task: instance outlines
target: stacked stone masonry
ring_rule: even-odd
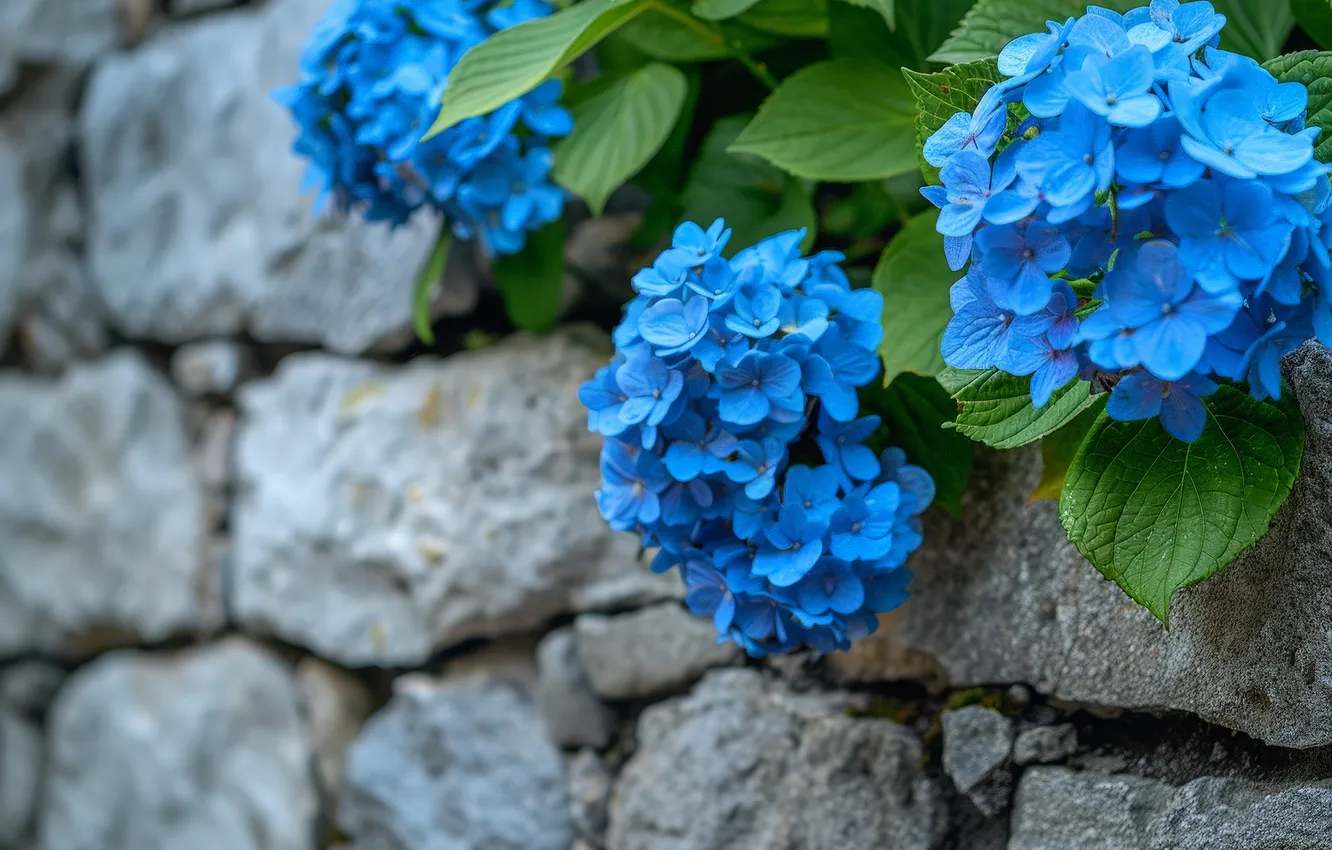
[[[753,662],[683,610],[678,577],[652,575],[633,538],[608,532],[594,505],[598,444],[573,393],[608,354],[605,331],[577,325],[456,353],[414,356],[409,291],[442,225],[425,217],[396,232],[312,211],[289,147],[294,129],[268,93],[292,79],[304,33],[331,0],[3,0],[0,4],[0,611],[0,848],[7,850],[1263,850],[1332,850],[1332,396],[1332,354],[1311,347],[1286,362],[1306,417],[1308,440],[1301,479],[1266,540],[1221,576],[1180,594],[1168,633],[1075,554],[1049,502],[1029,504],[1040,454],[982,452],[962,520],[931,512],[909,603],[848,655]],[[633,216],[575,225],[567,254],[583,278],[623,287]],[[487,286],[484,264],[456,250],[432,310],[437,319],[469,313]]]

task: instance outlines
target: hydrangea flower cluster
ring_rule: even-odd
[[[498,31],[551,13],[553,8],[541,0],[513,0],[502,5],[494,0],[337,0],[313,31],[303,54],[301,83],[274,93],[276,99],[290,109],[301,130],[293,150],[311,160],[306,187],[321,186],[319,205],[330,196],[343,212],[361,208],[368,219],[401,224],[417,209],[427,205],[443,213],[458,239],[479,238],[489,254],[512,254],[522,249],[528,233],[560,217],[565,193],[548,181],[553,159],[545,141],[572,132],[572,115],[557,103],[563,87],[553,79],[488,115],[468,119],[427,140],[420,141],[437,113],[449,72],[465,52]]]
[[[1255,398],[1280,397],[1279,357],[1313,336],[1332,345],[1332,190],[1327,167],[1312,158],[1318,128],[1305,128],[1308,91],[1298,83],[1280,83],[1255,61],[1216,48],[1225,20],[1208,2],[1155,1],[1124,15],[1090,6],[1085,16],[1012,41],[999,56],[999,71],[1008,78],[989,89],[972,113],[958,113],[928,139],[923,152],[944,183],[922,191],[941,210],[938,221],[952,268],[971,267],[950,293],[954,314],[942,339],[945,361],[956,368],[992,368],[1031,378],[1032,401],[1042,407],[1055,391],[1078,376],[1112,389],[1106,412],[1122,422],[1156,417],[1177,438],[1191,443],[1202,434],[1207,415],[1201,398],[1216,390],[1216,379],[1246,382]]]
[[[602,514],[614,529],[640,533],[646,545],[660,547],[652,570],[680,569],[693,613],[711,616],[722,641],[733,639],[756,658],[807,644],[823,652],[841,648],[878,627],[875,615],[903,603],[911,573],[902,565],[922,541],[918,517],[935,497],[933,479],[895,447],[878,454],[864,443],[880,426],[879,416],[861,416],[857,391],[879,375],[882,296],[871,290],[852,290],[835,251],[801,257],[803,230],[781,233],[723,259],[730,232],[719,219],[707,230],[688,222],[675,231],[673,245],[633,278],[637,294],[614,333],[617,353],[578,393],[589,412],[589,429],[606,437],[600,460],[604,482],[596,497]]]

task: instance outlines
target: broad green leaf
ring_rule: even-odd
[[[720,20],[730,18],[743,13],[756,4],[760,0],[695,0],[691,7],[693,14],[700,18],[708,20]]]
[[[650,9],[627,24],[615,35],[652,58],[674,62],[700,62],[731,58],[734,54],[733,45],[752,54],[772,47],[781,42],[780,37],[727,21],[701,26],[692,26],[677,18]]]
[[[419,340],[428,345],[433,345],[435,341],[430,314],[430,307],[440,284],[443,278],[451,241],[451,234],[446,230],[441,233],[437,243],[416,281],[413,290],[413,328]]]
[[[1290,7],[1301,29],[1321,47],[1326,50],[1332,50],[1332,0],[1291,0]]]
[[[1094,423],[1097,421],[1108,395],[1100,394],[1094,403],[1061,428],[1041,439],[1041,448],[1043,465],[1041,478],[1029,501],[1047,499],[1056,501],[1060,498],[1068,469]]]
[[[741,23],[763,31],[796,38],[825,38],[828,34],[828,0],[761,0],[737,19]]]
[[[733,233],[726,250],[728,256],[762,239],[784,231],[802,228],[809,229],[802,248],[809,249],[816,234],[817,221],[809,191],[795,178],[753,155],[727,152],[748,120],[748,116],[731,116],[718,121],[705,139],[695,160],[683,198],[683,218],[707,226],[718,217],[723,217]]]
[[[909,221],[909,215],[889,191],[884,180],[855,184],[847,195],[835,199],[826,204],[822,211],[821,230],[826,234],[842,237],[853,241],[867,238],[883,230],[895,222],[905,226]]]
[[[586,0],[549,16],[529,21],[499,32],[469,50],[450,71],[440,113],[426,135],[433,135],[466,118],[486,114],[536,87],[549,76],[647,8],[651,0]]]
[[[494,265],[494,284],[503,297],[507,317],[516,328],[535,332],[545,331],[555,324],[562,310],[565,266],[564,259],[565,231],[563,220],[557,220],[537,231],[530,233],[526,247],[519,254],[500,258]]]
[[[792,174],[814,180],[834,182],[853,182],[886,178],[913,171],[916,165],[913,99],[900,71],[880,63],[853,59],[827,61],[807,66],[785,80],[764,102],[754,120],[745,129],[730,150],[759,155]]]
[[[861,391],[863,412],[881,415],[887,427],[870,438],[871,446],[879,451],[889,446],[902,447],[911,462],[925,468],[934,479],[937,491],[936,503],[956,516],[961,514],[961,501],[969,482],[973,453],[970,440],[957,432],[942,427],[956,416],[956,404],[934,379],[910,374],[901,374],[886,387],[872,386]]]
[[[618,80],[606,90],[574,108],[575,130],[557,147],[554,180],[586,200],[594,215],[600,215],[611,193],[643,168],[667,139],[678,119],[689,87],[684,73],[669,65],[654,62]]]
[[[896,0],[897,26],[891,31],[882,17],[868,9],[839,2],[830,5],[830,51],[834,57],[867,58],[892,65],[924,70],[934,67],[929,58],[972,6],[975,0]]]
[[[1026,34],[1046,31],[1046,20],[1064,21],[1068,18],[1085,14],[1088,4],[1085,0],[979,0],[939,49],[930,56],[931,60],[947,64],[967,63],[997,55],[1013,39]],[[1096,4],[1122,13],[1146,4],[1140,0],[1104,0]]]
[[[881,16],[890,30],[896,29],[896,0],[846,0],[848,3],[875,11]]]
[[[1227,22],[1221,34],[1221,48],[1245,54],[1261,61],[1272,59],[1278,55],[1295,24],[1295,18],[1291,12],[1289,0],[1212,0],[1215,9],[1226,16]]]
[[[880,354],[884,363],[884,383],[890,383],[905,371],[932,377],[945,367],[939,347],[942,333],[952,315],[948,291],[958,276],[948,268],[943,249],[943,237],[934,230],[938,212],[932,210],[914,217],[893,239],[881,256],[874,273],[873,287],[884,296],[885,308],[883,316],[884,338],[880,345]]]
[[[921,151],[926,140],[956,113],[973,111],[982,96],[997,82],[1002,79],[995,59],[990,59],[951,67],[939,72],[927,74],[909,70],[903,70],[916,101],[917,152]],[[928,182],[937,182],[937,170],[924,161],[923,156],[919,161]]]
[[[656,245],[660,239],[671,233],[678,223],[683,190],[688,174],[686,159],[688,144],[701,91],[700,73],[691,69],[687,74],[687,93],[680,117],[659,151],[632,181],[634,185],[648,193],[653,199],[639,227],[630,240],[631,248],[647,250]]]
[[[975,440],[997,449],[1011,449],[1032,443],[1058,430],[1097,401],[1091,394],[1089,381],[1075,380],[1055,392],[1045,406],[1037,409],[1030,400],[1030,378],[1012,376],[998,370],[960,370],[947,368],[938,374],[939,383],[959,402],[959,412],[953,427]]]
[[[1172,438],[1156,420],[1120,423],[1102,414],[1070,467],[1060,505],[1060,517],[1074,545],[1095,567],[1166,624],[1174,592],[1217,573],[1260,539],[1295,482],[1303,450],[1304,431],[1298,408],[1288,392],[1280,403],[1260,403],[1235,387],[1223,386],[1206,400],[1208,419],[1203,436],[1191,445]]]
[[[1307,125],[1321,127],[1323,132],[1316,141],[1315,155],[1320,161],[1327,162],[1332,161],[1332,52],[1303,51],[1278,57],[1263,65],[1282,82],[1299,82],[1307,87],[1309,96]]]

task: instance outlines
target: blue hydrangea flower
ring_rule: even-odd
[[[957,113],[925,143],[942,184],[921,190],[941,210],[937,224],[951,268],[968,271],[949,293],[953,314],[941,340],[945,363],[960,369],[997,369],[1030,379],[1031,400],[1039,407],[1074,377],[1092,380],[1095,391],[1115,388],[1106,408],[1111,417],[1126,420],[1156,418],[1179,440],[1198,439],[1216,380],[1241,382],[1259,400],[1281,393],[1279,359],[1311,337],[1332,344],[1332,171],[1312,157],[1317,128],[1307,128],[1308,90],[1300,83],[1281,83],[1255,61],[1217,48],[1226,20],[1208,1],[1156,0],[1124,14],[1093,6],[1083,16],[1016,39],[1001,51],[998,69],[1009,78],[986,91],[973,113]],[[1016,132],[1007,132],[1017,102],[1027,109]]]
[[[637,293],[613,335],[618,352],[578,391],[589,410],[589,429],[604,436],[598,506],[612,528],[639,533],[646,545],[661,547],[651,566],[657,572],[680,568],[690,611],[711,618],[721,640],[732,640],[756,657],[807,645],[821,652],[843,649],[878,627],[875,616],[905,602],[910,573],[903,565],[924,540],[919,517],[935,498],[932,478],[897,449],[878,455],[865,444],[881,425],[878,416],[861,417],[857,392],[878,377],[882,295],[851,287],[835,251],[801,257],[802,232],[783,233],[743,249],[728,261],[720,255],[731,233],[720,220],[707,229],[688,223],[677,229],[673,245],[633,279]],[[793,451],[800,459],[824,457],[819,464],[792,463]]]
[[[302,58],[300,82],[275,93],[275,99],[289,109],[301,131],[292,150],[311,161],[307,184],[321,186],[317,207],[330,200],[343,214],[356,210],[369,219],[400,225],[422,207],[441,213],[459,239],[477,239],[488,254],[514,254],[524,246],[527,234],[561,216],[565,193],[548,181],[552,160],[547,142],[573,131],[572,115],[558,103],[563,86],[553,79],[486,116],[467,119],[426,141],[421,138],[434,120],[450,70],[466,51],[500,30],[550,14],[554,8],[541,0],[436,0],[404,4],[393,0],[338,0],[311,32]]]

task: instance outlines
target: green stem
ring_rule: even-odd
[[[653,9],[691,29],[710,43],[725,47],[737,61],[741,62],[756,78],[771,90],[776,90],[780,83],[770,72],[764,64],[756,60],[746,51],[738,40],[727,42],[726,38],[719,28],[709,24],[698,18],[661,0],[650,0],[644,6],[644,10]]]

